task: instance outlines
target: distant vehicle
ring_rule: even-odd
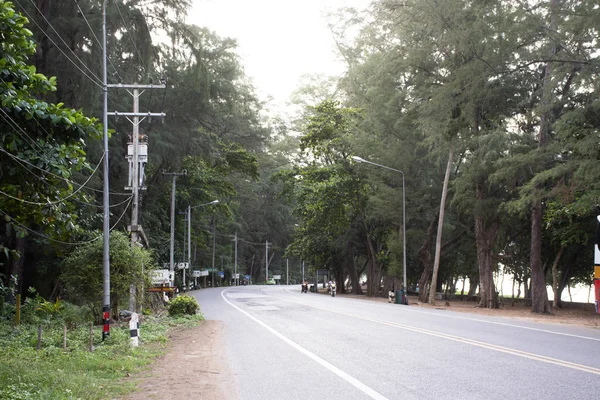
[[[266,283],[268,285],[276,285],[276,281],[275,280],[271,278],[272,279],[268,279]]]

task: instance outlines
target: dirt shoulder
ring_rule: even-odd
[[[140,381],[137,392],[126,398],[127,400],[164,399],[195,399],[228,400],[238,398],[234,375],[227,367],[224,328],[224,324],[220,321],[203,321],[200,326],[188,329],[179,329],[172,332],[169,336],[169,346],[165,355],[156,360],[151,369],[137,377]]]

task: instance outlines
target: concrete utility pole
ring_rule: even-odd
[[[131,186],[126,188],[133,191],[131,224],[128,228],[131,233],[131,243],[134,247],[139,239],[139,233],[142,227],[138,225],[139,201],[139,190],[142,183],[140,178],[139,141],[139,124],[147,117],[163,117],[167,114],[161,113],[153,113],[149,112],[143,113],[139,113],[139,98],[144,91],[140,93],[139,89],[166,89],[166,84],[157,85],[123,84],[109,84],[107,87],[114,88],[119,88],[132,89],[132,91],[127,90],[133,98],[133,112],[124,113],[116,111],[112,112],[111,115],[118,116],[124,116],[133,124],[132,141],[132,158],[129,163],[130,167],[130,182]],[[136,311],[136,287],[133,283],[130,288],[129,310]],[[147,162],[147,145],[145,145],[145,152],[144,157]],[[129,148],[128,150],[128,159],[129,157]]]
[[[238,244],[237,230],[235,233],[235,255],[234,274],[234,278],[235,286],[238,286],[237,264],[237,242]]]
[[[213,214],[213,233],[212,254],[212,279],[211,286],[215,288],[215,252],[216,232],[216,218]]]
[[[175,202],[176,180],[177,176],[186,175],[188,171],[184,170],[179,173],[172,173],[162,172],[163,175],[171,175],[172,177],[171,209],[171,219],[170,242],[170,272],[174,279],[174,247],[175,225]],[[171,287],[174,286],[174,280],[170,284]]]
[[[188,223],[187,227],[188,229],[188,270],[191,269],[191,207],[188,205],[187,215]],[[185,284],[185,280],[186,270],[184,267],[184,286]]]
[[[183,259],[182,281],[183,291],[185,291],[186,280],[185,273],[185,262],[186,244],[187,236],[186,229],[187,231],[187,226],[188,225],[184,224],[184,230],[182,259]],[[184,222],[188,221],[187,220],[188,210],[178,213],[185,216],[184,218]]]
[[[268,246],[269,244],[267,240],[265,243],[265,256],[266,274],[266,281],[267,283],[269,279],[268,276]]]
[[[106,34],[106,10],[107,0],[103,0],[102,5],[102,25],[103,45],[102,49],[103,65],[103,136],[104,154],[103,177],[103,304],[103,324],[102,341],[110,335],[110,269],[109,246],[110,223],[109,216],[109,159],[108,136],[108,120],[107,116],[108,102],[107,69]]]
[[[286,258],[286,285],[289,285],[289,259]]]

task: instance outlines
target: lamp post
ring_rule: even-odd
[[[398,172],[402,175],[402,193],[403,197],[402,201],[403,207],[403,288],[406,292],[407,279],[406,272],[406,240],[405,223],[406,219],[405,212],[405,182],[404,173],[400,170],[372,162],[356,156],[353,156],[352,159],[356,162],[361,163],[365,163],[377,166],[386,169]]]
[[[193,206],[188,205],[187,215],[188,221],[188,266],[191,266],[191,211],[193,208],[197,208],[210,205],[218,204],[220,200],[213,200],[213,201],[199,205]],[[213,260],[212,262],[214,270],[214,223],[213,226]],[[213,286],[214,284],[214,271],[213,273]],[[184,270],[184,278],[185,276],[185,268]],[[184,285],[185,283],[185,277],[184,279]]]

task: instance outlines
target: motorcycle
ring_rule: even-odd
[[[332,297],[335,297],[336,291],[336,285],[333,281],[330,285],[329,290]]]
[[[307,282],[303,282],[302,285],[301,289],[301,293],[307,293],[308,291],[308,284]]]

